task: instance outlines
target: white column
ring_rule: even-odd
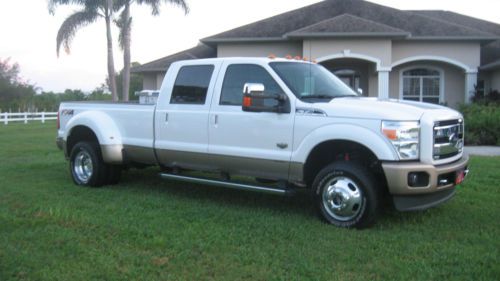
[[[388,99],[389,97],[389,74],[390,70],[384,69],[380,70],[378,70],[378,96],[379,98]]]
[[[465,74],[465,91],[464,95],[465,101],[466,104],[470,103],[475,91],[475,86],[477,83],[477,72],[475,71],[467,71]]]

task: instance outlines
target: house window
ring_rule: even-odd
[[[406,70],[402,72],[402,88],[401,99],[439,104],[441,100],[442,92],[442,75],[440,71],[435,69],[419,67]]]

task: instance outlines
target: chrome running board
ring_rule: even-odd
[[[177,175],[168,173],[160,173],[160,176],[165,179],[169,179],[179,181],[209,185],[214,186],[220,186],[225,187],[242,190],[247,190],[265,193],[272,194],[277,194],[282,195],[289,194],[290,190],[276,188],[259,186],[255,185],[246,184],[223,181],[208,179],[193,177]]]

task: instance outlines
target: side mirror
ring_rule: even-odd
[[[243,89],[243,93],[242,110],[249,112],[265,112],[286,113],[290,113],[290,105],[288,102],[287,96],[283,93],[279,94],[265,94],[265,86],[260,83],[245,83]]]
[[[361,95],[363,95],[363,89],[362,88],[358,88],[357,90],[357,94],[358,93]]]

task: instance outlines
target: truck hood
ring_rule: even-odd
[[[424,113],[434,113],[431,115],[460,115],[459,113],[449,108],[443,106],[426,103],[407,101],[388,99],[357,97],[340,97],[332,100],[328,103],[314,103],[311,107],[324,111],[328,116],[335,117],[360,118],[386,120],[399,120],[403,121],[420,120]]]

